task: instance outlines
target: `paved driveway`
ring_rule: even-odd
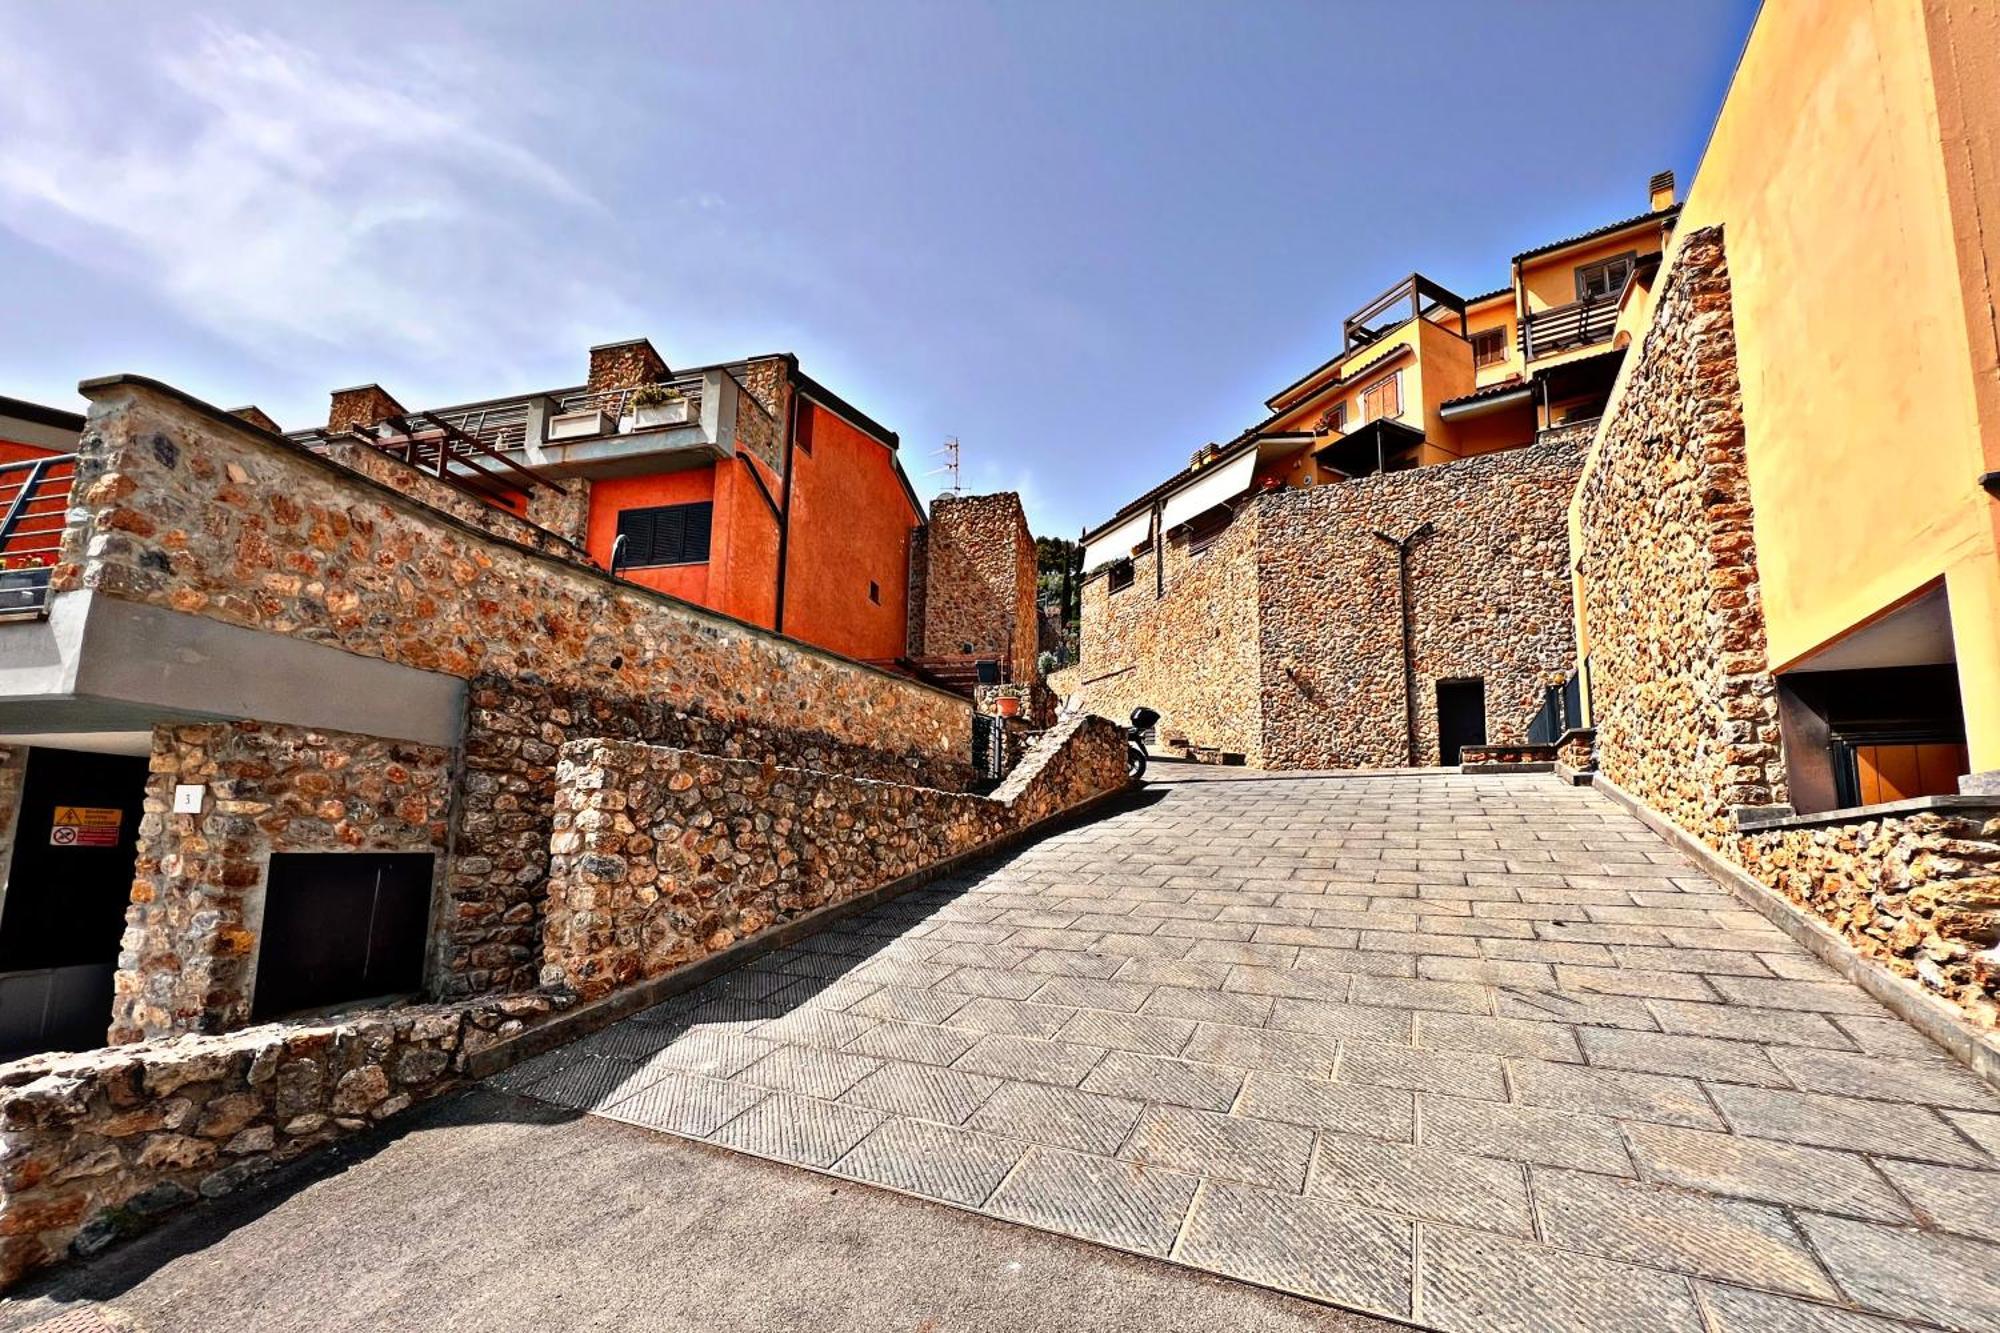
[[[1173,780],[1155,803],[1055,837],[981,872],[912,894],[497,1080],[531,1097],[1347,1306],[1444,1329],[1894,1333],[1862,1310],[1953,1329],[2000,1329],[2000,1114],[2000,1099],[1859,990],[1836,978],[1602,797],[1538,776],[1387,775]]]

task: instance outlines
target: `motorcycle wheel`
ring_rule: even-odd
[[[1142,780],[1146,771],[1147,763],[1147,753],[1142,745],[1135,743],[1128,743],[1128,779],[1133,782]]]

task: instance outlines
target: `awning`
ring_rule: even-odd
[[[1425,438],[1422,431],[1392,419],[1379,418],[1362,425],[1336,439],[1315,453],[1316,461],[1349,477],[1365,476],[1381,471],[1400,470],[1394,465],[1415,466],[1409,455]]]
[[[1192,483],[1173,493],[1166,499],[1162,519],[1162,527],[1169,530],[1241,494],[1251,486],[1258,460],[1258,451],[1250,450],[1237,458],[1199,473]]]
[[[1440,403],[1439,416],[1446,420],[1455,420],[1482,415],[1490,412],[1531,402],[1534,391],[1532,384],[1525,383],[1513,386],[1497,386]]]
[[[1104,532],[1087,544],[1084,553],[1083,568],[1087,571],[1095,570],[1101,565],[1131,556],[1133,548],[1151,539],[1151,509],[1145,509]]]

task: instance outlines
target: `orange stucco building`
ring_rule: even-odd
[[[898,459],[899,438],[801,371],[796,358],[784,353],[674,372],[644,339],[593,347],[583,385],[411,413],[377,385],[336,391],[325,427],[293,434],[309,444],[354,437],[412,461],[573,543],[599,566],[631,581],[849,657],[892,660],[905,655],[911,535],[926,519]]]
[[[1274,487],[1307,487],[1380,472],[1430,466],[1531,444],[1550,430],[1585,429],[1600,416],[1625,352],[1619,317],[1645,290],[1679,214],[1671,171],[1650,179],[1645,212],[1514,255],[1505,286],[1466,298],[1415,272],[1345,317],[1337,353],[1266,400],[1264,418],[1233,440],[1198,451],[1185,471],[1143,495],[1084,535],[1087,571],[1101,570],[1173,540],[1211,541],[1244,495]]]

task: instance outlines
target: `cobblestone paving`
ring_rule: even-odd
[[[1172,780],[1155,803],[1049,839],[1002,862],[902,898],[496,1080],[525,1095],[1435,1328],[1455,1330],[1709,1330],[1713,1333],[1890,1333],[1913,1326],[2000,1331],[2000,1098],[1856,988],[1841,981],[1602,797],[1538,776],[1427,775]]]

